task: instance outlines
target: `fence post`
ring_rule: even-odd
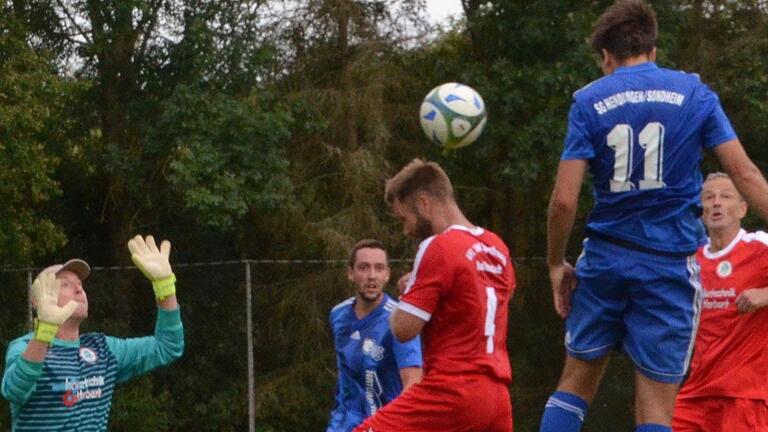
[[[249,432],[255,432],[255,380],[254,376],[253,339],[252,304],[252,297],[251,270],[250,261],[245,261],[246,297],[247,338],[247,356],[248,378],[248,405],[249,427]]]

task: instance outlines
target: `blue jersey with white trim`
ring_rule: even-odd
[[[655,250],[673,253],[693,253],[705,240],[704,229],[699,219],[701,208],[699,197],[702,180],[699,164],[702,158],[702,148],[712,148],[737,137],[714,92],[701,82],[697,75],[657,67],[653,62],[647,62],[635,66],[618,68],[611,74],[596,81],[576,92],[569,116],[568,131],[561,160],[588,160],[592,176],[596,204],[588,219],[588,230]]]
[[[326,432],[344,432],[351,431],[366,418],[399,395],[402,390],[400,369],[408,367],[422,367],[422,361],[420,340],[418,337],[405,343],[398,342],[394,337],[389,326],[389,316],[397,306],[397,302],[385,294],[381,304],[377,308],[361,319],[357,318],[354,311],[355,297],[348,299],[334,307],[330,314],[330,323],[332,328],[337,361],[338,375],[334,407],[328,427]]]

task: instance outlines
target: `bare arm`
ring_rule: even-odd
[[[768,223],[768,185],[763,175],[746,153],[738,138],[725,143],[721,144],[714,148],[714,152],[718,158],[721,164],[751,208],[755,210],[764,222]]]
[[[412,314],[395,308],[390,317],[390,324],[391,330],[396,339],[401,343],[409,341],[420,334],[426,322],[420,318]]]
[[[564,319],[570,311],[570,293],[575,286],[574,269],[565,260],[565,251],[575,220],[580,192],[586,168],[586,160],[565,160],[560,162],[554,188],[550,200],[547,216],[547,259],[556,312]]]
[[[178,303],[177,298],[175,294],[172,295],[162,300],[157,299],[158,306],[163,309],[168,310],[174,310],[178,307]]]
[[[417,383],[421,381],[422,376],[423,372],[422,368],[418,367],[406,367],[401,369],[400,370],[400,375],[403,387],[403,392],[407,389],[412,385]]]
[[[560,162],[555,183],[549,204],[547,216],[547,261],[549,265],[556,265],[563,262],[567,243],[575,220],[579,197],[587,162],[583,160],[566,160]]]
[[[22,354],[22,357],[26,360],[32,362],[42,363],[44,360],[46,355],[49,348],[49,344],[37,340],[33,338],[29,342],[25,350]]]

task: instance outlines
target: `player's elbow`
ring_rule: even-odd
[[[15,388],[9,384],[6,376],[4,376],[0,388],[0,392],[3,398],[9,402],[13,404],[19,405],[23,405],[29,398],[37,386],[33,384],[30,388],[25,389]]]
[[[419,334],[417,333],[410,332],[404,329],[399,328],[401,329],[395,330],[393,327],[392,331],[394,336],[400,343],[404,343],[409,341],[416,337]]]
[[[559,214],[575,214],[577,209],[578,203],[577,199],[572,197],[565,196],[561,194],[553,194],[550,200],[548,211],[548,215]]]
[[[156,355],[161,365],[167,365],[182,357],[185,346],[183,333],[181,334],[175,334],[169,337],[162,338],[157,338]]]
[[[423,321],[421,322],[415,317],[413,317],[409,314],[397,310],[393,312],[390,318],[390,327],[393,335],[399,342],[403,343],[409,341],[418,336],[423,326]]]
[[[409,331],[402,323],[395,319],[390,319],[390,325],[392,333],[396,340],[402,343],[406,342],[414,338],[418,334],[412,334],[412,331]]]

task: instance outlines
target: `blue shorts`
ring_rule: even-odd
[[[699,277],[699,268],[694,255],[678,258],[655,255],[651,253],[629,249],[601,239],[589,238],[584,241],[584,250],[576,265],[577,286],[572,295],[572,309],[566,321],[566,349],[572,357],[582,360],[592,360],[603,357],[612,349],[621,347],[630,357],[640,372],[649,378],[663,383],[681,383],[687,373],[701,309],[702,295]]]

